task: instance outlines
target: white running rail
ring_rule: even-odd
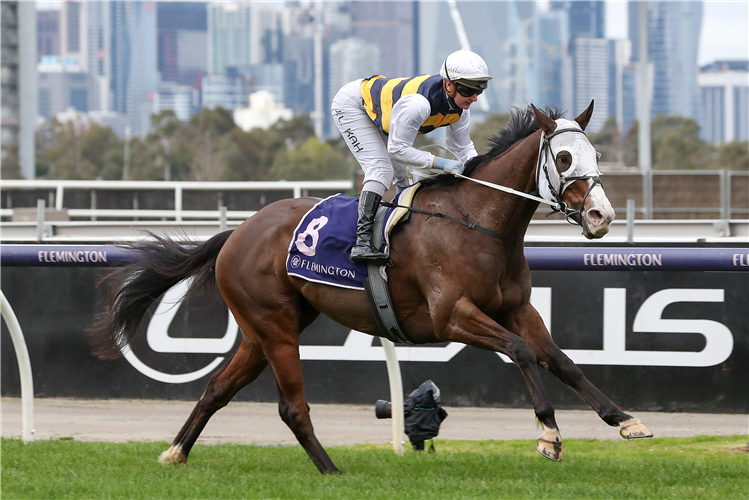
[[[33,415],[34,397],[32,371],[28,351],[20,325],[10,304],[2,292],[0,290],[0,312],[5,321],[12,339],[19,367],[21,387],[22,407],[22,438],[25,444],[32,441],[34,432]]]

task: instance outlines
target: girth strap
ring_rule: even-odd
[[[380,273],[380,265],[372,262],[367,264],[368,276],[364,281],[364,286],[372,313],[379,328],[386,338],[395,343],[402,343],[413,345],[413,343],[401,329],[396,319],[386,281]],[[383,242],[383,227],[389,211],[387,207],[391,203],[381,202],[375,217],[372,242],[374,248],[381,249]]]
[[[383,201],[379,204],[382,206],[394,208],[403,208],[413,212],[425,214],[435,217],[446,219],[459,223],[471,229],[475,230],[499,240],[508,243],[519,243],[523,239],[510,237],[500,234],[469,221],[465,221],[442,213],[427,211],[407,206],[399,205]]]

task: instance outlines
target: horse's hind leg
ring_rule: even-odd
[[[228,404],[238,391],[256,379],[267,366],[267,361],[261,349],[253,343],[247,334],[243,332],[243,338],[240,346],[230,361],[213,374],[203,394],[185,423],[168,450],[162,453],[159,459],[162,464],[181,464],[186,462],[189,452],[207,423],[214,413]]]
[[[653,437],[653,435],[639,420],[624,412],[587,379],[583,373],[571,359],[554,343],[537,311],[532,306],[528,305],[518,312],[515,319],[524,339],[528,342],[536,354],[539,364],[577,392],[606,423],[612,426],[621,426],[620,435],[626,439]]]
[[[320,313],[304,301],[299,295],[274,287],[274,282],[262,287],[256,283],[256,289],[250,294],[242,294],[242,290],[223,290],[230,306],[239,323],[262,346],[263,352],[273,371],[279,394],[279,412],[282,419],[290,428],[315,465],[321,473],[340,473],[315,436],[309,413],[309,408],[304,397],[304,383],[299,352],[299,335]],[[233,299],[238,295],[242,300]]]
[[[266,327],[263,342],[269,362],[273,370],[279,394],[279,413],[283,421],[287,424],[320,472],[324,474],[340,473],[314,434],[309,412],[309,407],[304,397],[304,383],[299,352],[298,334],[289,329],[288,321],[283,311],[275,316],[276,321]]]

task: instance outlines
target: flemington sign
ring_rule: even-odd
[[[602,389],[614,399],[642,409],[747,412],[749,408],[742,375],[749,360],[749,319],[745,309],[749,299],[749,261],[746,248],[530,248],[525,248],[534,282],[531,300],[560,347]],[[131,257],[126,249],[114,247],[38,247],[29,252],[2,250],[3,290],[14,308],[23,328],[35,324],[27,336],[37,386],[48,396],[97,397],[195,398],[201,394],[209,375],[232,355],[242,332],[223,303],[206,310],[200,297],[180,302],[190,283],[185,280],[167,292],[157,305],[138,344],[125,351],[125,362],[101,362],[90,355],[81,330],[89,325],[101,293],[93,290],[98,270],[84,268],[125,262]],[[386,395],[385,354],[376,338],[344,327],[322,317],[302,334],[300,352],[312,401],[367,403]],[[396,346],[396,353],[403,364],[405,385],[431,378],[443,389],[445,404],[508,406],[525,400],[521,377],[507,357],[477,350],[456,342],[433,346]],[[18,393],[17,375],[12,348],[3,336],[2,394]],[[237,396],[252,400],[274,400],[271,378]],[[67,317],[62,322],[55,311],[40,315],[38,303],[48,293]],[[560,392],[558,407],[578,407],[581,403]],[[648,380],[652,385],[629,394],[633,380]],[[477,371],[497,383],[476,387]],[[343,370],[348,374],[331,385],[326,374]],[[73,329],[76,342],[60,342]],[[42,267],[28,268],[29,262]]]

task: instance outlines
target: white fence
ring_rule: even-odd
[[[285,191],[290,192],[293,198],[307,196],[309,192],[325,190],[347,192],[352,190],[354,183],[350,180],[327,181],[229,182],[175,182],[153,181],[86,181],[40,180],[33,181],[21,180],[3,180],[0,185],[5,190],[21,189],[26,190],[54,190],[53,202],[46,203],[48,207],[61,211],[65,209],[65,191],[74,189],[94,191],[103,190],[146,190],[163,191],[172,195],[174,204],[174,210],[104,209],[98,209],[94,207],[87,209],[67,209],[67,216],[73,218],[89,218],[94,221],[98,218],[120,218],[124,219],[153,218],[169,219],[179,221],[187,219],[219,219],[221,210],[183,210],[183,194],[188,191]],[[227,211],[227,218],[237,220],[243,220],[253,215],[255,211]],[[0,209],[0,216],[9,217],[14,216],[14,208]]]

